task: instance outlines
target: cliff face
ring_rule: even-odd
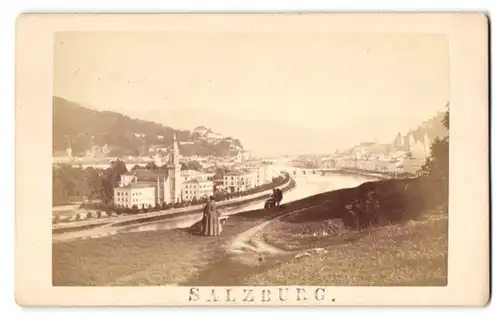
[[[415,129],[409,131],[404,135],[399,132],[395,139],[392,142],[393,146],[399,149],[407,149],[411,139],[415,142],[425,143],[425,135],[431,144],[436,138],[447,136],[448,132],[442,121],[445,115],[445,112],[439,112],[437,115],[428,120],[424,122],[419,126]]]

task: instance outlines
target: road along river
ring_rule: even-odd
[[[200,213],[174,217],[164,221],[145,223],[138,225],[117,227],[110,225],[104,225],[90,229],[53,235],[53,241],[58,242],[78,239],[93,238],[112,235],[125,232],[138,232],[164,230],[178,228],[184,228],[192,226],[202,218],[201,210]],[[324,176],[318,175],[307,175],[294,178],[296,182],[296,187],[285,193],[282,203],[287,203],[317,194],[344,188],[348,188],[355,187],[365,182],[376,179],[364,176],[350,175],[333,174]],[[232,215],[251,210],[259,209],[263,208],[265,200],[260,200],[249,204],[231,208],[221,209],[222,215]]]

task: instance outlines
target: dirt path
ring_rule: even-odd
[[[309,207],[290,212],[276,217],[251,228],[235,237],[229,246],[227,252],[232,255],[239,255],[249,253],[263,255],[272,255],[293,253],[294,252],[289,252],[268,244],[264,239],[262,235],[262,230],[268,226],[272,222],[288,216],[310,208]]]
[[[229,241],[218,260],[193,277],[184,282],[178,284],[181,286],[192,285],[205,286],[220,285],[224,286],[239,285],[250,275],[264,271],[273,267],[289,259],[298,252],[294,251],[288,251],[280,249],[269,244],[265,241],[262,235],[263,230],[272,222],[289,215],[311,208],[310,207],[298,209],[262,222],[237,235]]]

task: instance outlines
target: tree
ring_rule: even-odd
[[[89,167],[84,170],[83,191],[83,195],[90,199],[99,198],[103,190],[103,186],[97,170],[91,167]]]
[[[214,179],[222,179],[224,175],[225,174],[230,172],[230,169],[226,167],[217,167],[216,169],[215,167],[215,172]]]
[[[441,138],[436,138],[431,146],[431,151],[430,155],[422,167],[417,173],[417,175],[422,176],[426,176],[431,177],[437,179],[441,182],[443,187],[447,189],[449,176],[449,136]],[[449,130],[449,108],[445,114],[442,122],[445,128]]]
[[[148,170],[154,170],[158,169],[158,166],[153,162],[149,162],[146,166],[145,168]]]
[[[198,171],[202,171],[203,169],[203,168],[199,162],[194,160],[192,160],[187,163],[187,169],[192,170]]]
[[[447,110],[444,115],[442,122],[446,129],[449,130],[449,103],[447,103],[446,108],[447,106]]]
[[[105,199],[109,200],[113,198],[114,194],[114,188],[117,187],[121,177],[121,175],[127,172],[127,168],[126,167],[125,162],[118,160],[112,162],[110,167],[107,169],[105,171],[101,178],[101,180],[103,187],[103,195]]]

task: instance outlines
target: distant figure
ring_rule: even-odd
[[[270,196],[265,202],[264,208],[266,209],[270,209],[271,208],[276,207],[276,202],[277,204],[276,197],[276,189],[273,189],[271,194]]]
[[[355,225],[355,229],[358,230],[363,226],[362,220],[363,216],[363,207],[361,202],[357,199],[355,199],[352,204],[352,210],[351,214],[353,214]]]
[[[380,206],[380,202],[378,194],[372,189],[370,189],[366,196],[364,203],[364,209],[366,213],[368,221],[366,221],[370,224],[375,224],[377,221]]]
[[[218,212],[215,200],[213,196],[210,196],[204,208],[203,212],[202,227],[202,231],[205,236],[217,236],[220,234],[221,228],[219,223],[219,219],[220,213]]]
[[[278,188],[277,188],[273,191],[275,192],[274,196],[276,201],[276,206],[279,207],[280,205],[281,200],[282,202],[283,196],[282,191]]]

